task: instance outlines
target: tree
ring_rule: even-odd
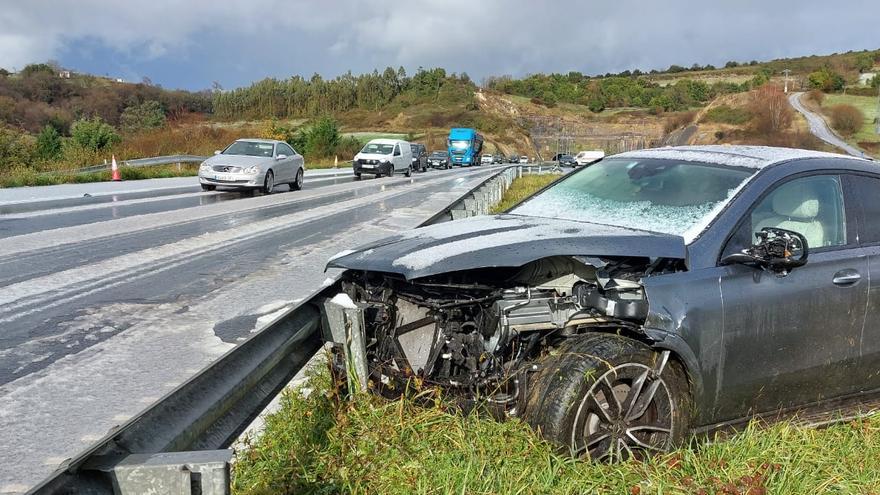
[[[36,153],[39,158],[46,160],[53,160],[60,156],[62,149],[62,143],[61,138],[56,128],[51,125],[45,125],[37,137],[36,146]]]
[[[873,54],[869,52],[865,52],[858,55],[855,60],[855,68],[858,72],[862,73],[870,71],[874,65],[874,58]]]
[[[869,84],[872,88],[876,88],[880,87],[880,74],[878,74],[869,80]]]
[[[96,151],[105,149],[119,142],[121,138],[114,128],[98,117],[90,119],[81,119],[72,124],[71,131],[72,142],[82,148]]]
[[[129,132],[146,129],[159,128],[164,127],[166,120],[165,112],[160,103],[154,100],[150,100],[137,105],[127,106],[120,116],[121,125],[124,130]]]
[[[831,91],[837,91],[843,89],[845,82],[844,77],[826,66],[821,69],[813,72],[808,75],[808,80],[811,87],[817,89],[828,92]]]
[[[786,129],[790,126],[793,116],[791,107],[782,89],[772,84],[766,84],[756,89],[752,94],[752,99],[749,110],[753,116],[752,123],[755,131],[767,135],[776,134]]]

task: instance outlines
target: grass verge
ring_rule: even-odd
[[[570,494],[595,493],[622,494],[797,494],[820,493],[876,494],[880,481],[880,415],[816,430],[783,423],[764,429],[755,424],[727,440],[683,449],[643,461],[629,461],[611,466],[562,456],[517,419],[501,422],[475,416],[449,413],[445,407],[419,407],[410,400],[387,401],[373,396],[361,396],[350,402],[341,401],[334,393],[325,372],[310,378],[308,398],[295,391],[286,391],[279,411],[267,418],[265,432],[238,452],[233,474],[234,494],[304,493],[433,493],[506,494],[537,493]]]
[[[53,185],[69,183],[82,183],[111,181],[111,174],[109,170],[98,172],[81,174],[63,173],[50,173],[38,172],[28,168],[12,168],[0,174],[0,188]],[[179,169],[176,164],[145,167],[120,167],[120,174],[123,180],[133,180],[189,176],[198,175],[198,164],[182,164]]]
[[[496,214],[504,211],[516,205],[542,188],[560,177],[558,174],[545,174],[525,175],[516,179],[512,182],[510,187],[503,196],[501,201],[490,209],[490,214]]]
[[[878,108],[877,97],[871,96],[858,96],[839,94],[827,94],[822,104],[822,112],[829,116],[829,109],[836,105],[844,104],[851,105],[857,108],[862,112],[864,119],[862,126],[855,134],[845,139],[852,144],[865,148],[869,151],[876,152],[880,142],[880,136],[876,132],[876,126],[875,121],[878,117]]]

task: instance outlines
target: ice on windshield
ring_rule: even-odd
[[[511,211],[513,214],[584,221],[676,235],[683,235],[698,226],[706,225],[730,199],[742,184],[755,172],[751,169],[722,166],[712,164],[652,159],[609,159],[574,174]]]
[[[394,146],[393,144],[368,143],[362,150],[361,152],[367,154],[375,154],[386,155],[391,154]]]

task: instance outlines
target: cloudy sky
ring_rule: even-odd
[[[418,67],[442,66],[453,72],[467,71],[476,81],[487,75],[579,71],[590,74],[636,68],[647,69],[697,63],[721,65],[728,60],[751,60],[880,48],[880,0],[801,0],[793,3],[779,0],[737,0],[732,2],[681,0],[199,0],[0,0],[0,67],[18,69],[31,62],[55,60],[72,69],[139,82],[145,76],[166,87],[204,89],[216,81],[228,89],[266,77],[309,76],[317,71],[328,78],[350,70],[357,73],[387,66],[404,66],[410,72]]]

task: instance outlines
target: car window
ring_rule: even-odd
[[[395,145],[393,154],[396,156],[398,156],[401,154],[399,145]]]
[[[880,243],[880,200],[880,179],[871,177],[861,176],[851,176],[851,185],[854,197],[858,198],[860,204],[861,220],[861,224],[859,232],[859,239],[861,244],[876,244]]]
[[[809,249],[819,249],[846,245],[847,241],[844,202],[840,178],[836,175],[819,175],[799,178],[786,182],[776,187],[753,208],[748,217],[740,226],[724,251],[723,256],[745,249],[755,241],[755,233],[766,227],[774,227],[795,231],[805,236]]]
[[[295,153],[292,148],[288,145],[284,143],[279,143],[277,146],[277,154],[283,154],[288,156],[289,157],[294,155]]]

